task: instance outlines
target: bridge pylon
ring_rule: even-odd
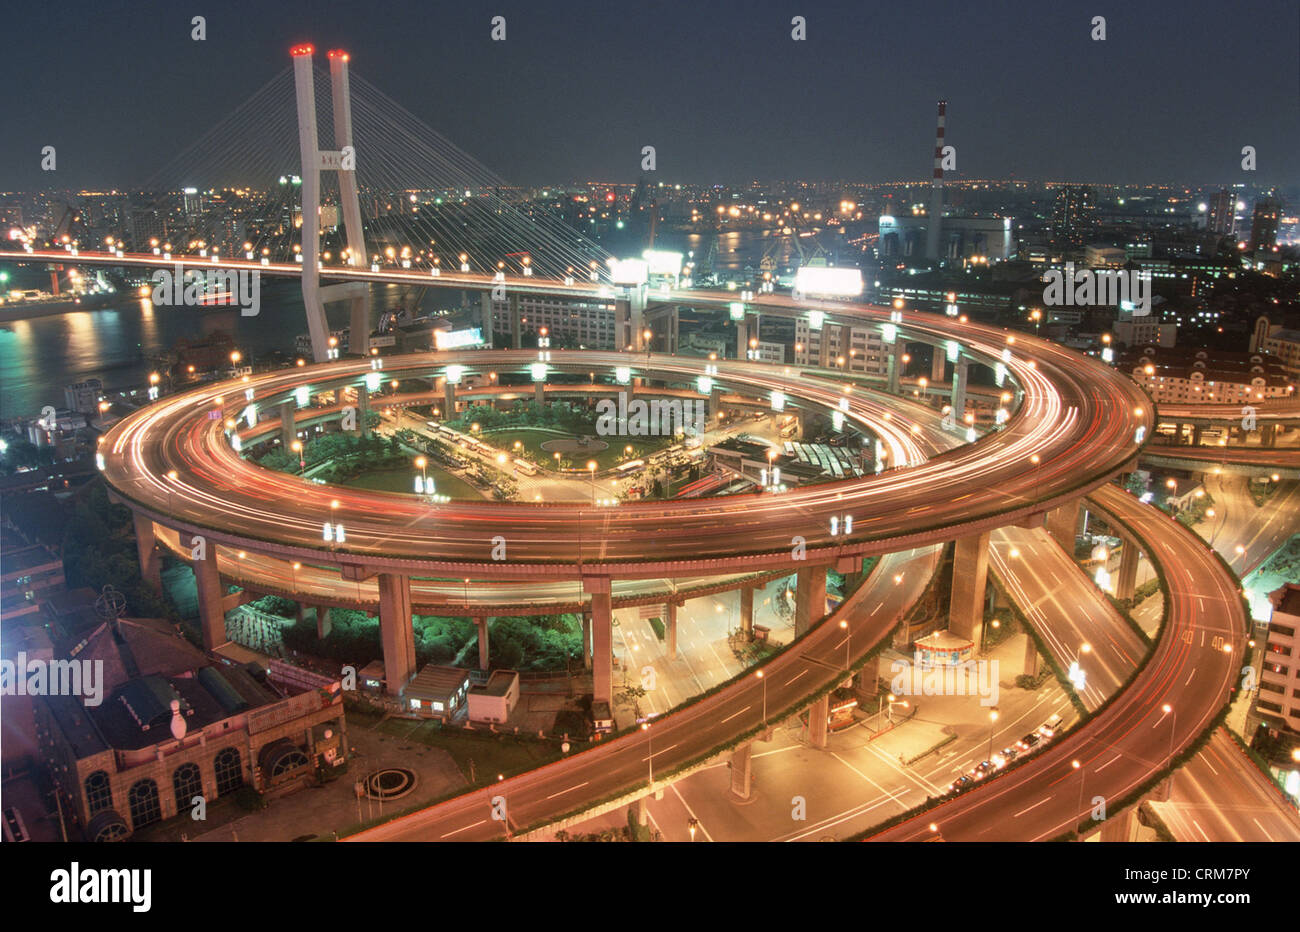
[[[313,46],[299,45],[290,50],[293,57],[301,158],[302,226],[302,290],[314,360],[319,363],[329,358],[329,329],[323,305],[334,300],[350,300],[350,353],[367,353],[370,329],[370,300],[368,287],[361,283],[348,283],[321,288],[319,272],[320,172],[333,171],[338,173],[340,204],[348,244],[347,265],[364,266],[367,259],[357,190],[348,71],[349,54],[340,50],[331,50],[329,54],[336,150],[320,150],[316,111],[313,65]]]

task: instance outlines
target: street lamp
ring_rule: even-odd
[[[648,328],[643,331],[643,336],[646,345],[647,359],[647,364],[649,363],[651,352],[651,341],[654,333]]]
[[[587,464],[587,468],[589,472],[591,480],[592,496],[593,507],[596,502],[596,487],[594,478],[594,474],[597,467],[597,464],[595,460],[589,460]]]
[[[839,627],[846,632],[846,637],[845,641],[846,647],[846,673],[851,667],[851,634],[848,623],[846,619],[840,619]]]
[[[292,451],[298,454],[300,465],[300,472],[305,470],[305,457],[303,451],[303,445],[300,440],[296,439],[292,441],[290,446]]]
[[[992,746],[994,734],[994,727],[999,715],[998,710],[994,709],[990,711],[990,726],[988,752],[986,760],[991,760],[992,756]]]
[[[767,724],[767,693],[766,682],[763,669],[760,669],[755,672],[755,676],[763,683],[763,698],[762,703],[763,711],[762,720],[765,729]]]
[[[649,721],[641,723],[641,729],[646,732],[647,738],[647,746],[648,756],[647,756],[649,779],[649,784],[653,787],[653,756],[651,730]]]

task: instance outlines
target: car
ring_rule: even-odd
[[[1016,759],[1020,755],[1020,750],[1017,746],[1013,745],[1005,748],[1000,752],[1000,756],[1004,758],[1008,763]]]
[[[1031,732],[1022,737],[1018,743],[1022,751],[1027,751],[1031,750],[1042,740],[1036,732]]]
[[[986,760],[979,764],[971,771],[971,775],[977,780],[982,779],[997,769],[995,764],[991,761]]]
[[[950,784],[948,788],[948,793],[953,793],[960,792],[966,789],[974,783],[974,778],[967,774],[963,774]]]
[[[996,769],[1000,770],[1004,768],[1008,762],[1007,758],[999,752],[990,759]]]
[[[1063,723],[1061,716],[1054,714],[1044,724],[1039,727],[1038,732],[1043,738],[1051,738],[1060,728]]]

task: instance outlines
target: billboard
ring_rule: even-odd
[[[637,259],[631,259],[621,260],[615,259],[610,261],[610,272],[611,282],[616,285],[639,285],[645,283],[648,278],[648,264],[645,260]]]
[[[483,341],[481,328],[470,328],[459,330],[437,330],[434,334],[436,349],[443,350],[481,345]]]
[[[794,290],[800,294],[839,297],[854,297],[862,294],[864,287],[861,271],[853,268],[801,267],[796,273]]]

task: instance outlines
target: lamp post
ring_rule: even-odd
[[[647,734],[647,748],[648,754],[647,758],[648,766],[649,784],[653,787],[653,756],[651,730],[650,722],[643,722],[640,727]]]
[[[596,503],[596,486],[594,476],[597,465],[596,460],[588,460],[587,467],[591,479],[592,499],[593,508]]]
[[[654,333],[648,328],[643,331],[643,337],[645,341],[647,356],[647,366],[649,365],[651,354],[651,341]]]
[[[839,627],[846,632],[846,637],[845,641],[846,647],[846,673],[851,669],[851,634],[847,620],[841,619]]]
[[[418,456],[414,462],[415,466],[421,471],[421,476],[417,486],[417,491],[421,491],[425,494],[431,494],[432,490],[430,489],[427,474],[427,459],[423,456]]]
[[[767,724],[767,695],[766,680],[764,676],[764,671],[760,669],[755,672],[755,676],[762,682],[763,690],[762,708],[763,712],[762,717],[762,721],[765,729]]]
[[[999,715],[998,710],[994,709],[990,711],[990,726],[988,746],[988,753],[985,760],[991,760],[992,754],[992,746],[994,734],[994,727]]]
[[[1164,714],[1170,716],[1171,721],[1169,747],[1166,764],[1167,769],[1172,763],[1172,757],[1174,749],[1174,739],[1176,727],[1176,712],[1170,703],[1166,703],[1162,705],[1161,709]],[[1171,792],[1172,784],[1172,773],[1166,778],[1165,789],[1165,798],[1168,799]]]
[[[296,439],[292,441],[290,446],[292,451],[298,454],[300,465],[300,472],[305,471],[305,457],[303,451],[303,445],[300,440]]]

